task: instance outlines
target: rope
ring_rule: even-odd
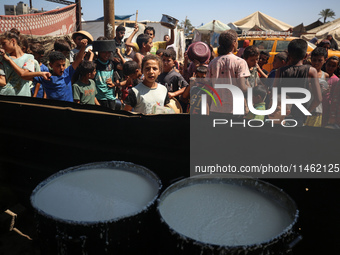
[[[15,220],[17,216],[18,215],[8,209],[4,212],[6,213],[11,216],[12,216],[12,218],[10,226],[9,231],[14,231],[20,235],[30,240],[32,240],[29,236],[24,234],[19,230],[16,228],[14,228],[15,222]]]

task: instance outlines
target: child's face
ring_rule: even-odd
[[[9,54],[13,52],[15,48],[14,45],[15,45],[14,43],[14,39],[9,40],[7,39],[2,39],[1,43],[2,49],[4,49],[6,53],[10,53]]]
[[[152,86],[154,84],[158,77],[160,73],[159,63],[155,60],[149,60],[145,62],[143,69],[144,79],[143,83],[148,86]]]
[[[258,104],[262,102],[263,101],[260,95],[253,95],[253,104]]]
[[[313,56],[311,59],[311,63],[314,68],[318,71],[320,71],[322,67],[325,62],[325,60],[324,56]]]
[[[141,77],[142,75],[142,73],[140,69],[136,69],[135,72],[135,73],[129,75],[129,79],[130,78],[134,80]]]
[[[247,59],[246,60],[247,63],[249,68],[255,67],[258,62],[259,58],[259,56],[252,56]]]
[[[148,34],[152,39],[152,41],[155,36],[152,30],[148,30],[144,32],[146,33],[144,34]]]
[[[268,63],[268,61],[269,57],[263,54],[260,54],[259,60],[258,63],[260,67],[261,67],[266,64]]]
[[[276,56],[274,58],[273,65],[273,69],[277,69],[283,66],[284,66],[284,61],[283,61],[279,58]]]
[[[39,63],[40,61],[43,56],[42,54],[34,53],[33,54],[34,57]]]
[[[61,76],[63,73],[65,69],[65,67],[66,61],[64,60],[58,60],[52,63],[50,63],[51,68],[53,69],[53,73],[58,76]]]
[[[94,69],[89,75],[89,79],[94,79],[96,74],[96,69]]]
[[[150,52],[152,47],[153,47],[153,44],[152,39],[151,37],[148,41],[148,43],[144,44],[143,45],[146,52]]]
[[[81,35],[79,35],[75,37],[74,40],[74,41],[77,46],[77,47],[81,47],[82,43],[81,45],[81,40],[84,39],[85,39],[85,37]]]
[[[116,37],[120,40],[122,40],[123,39],[125,35],[125,31],[119,31],[118,33],[117,31]]]
[[[326,64],[326,72],[331,75],[334,74],[334,73],[338,67],[339,63],[340,62],[334,59],[330,59]]]
[[[168,72],[171,71],[175,64],[173,59],[170,57],[163,56],[162,58],[163,64],[163,70],[164,72]]]
[[[98,55],[99,55],[99,59],[103,62],[104,62],[108,61],[111,55],[111,51],[102,51],[104,52],[99,52]]]

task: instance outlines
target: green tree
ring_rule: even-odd
[[[329,18],[333,18],[334,20],[335,13],[334,11],[328,8],[327,9],[323,9],[319,14],[323,19],[324,17],[324,23],[326,23],[326,19]]]
[[[183,22],[182,20],[178,26],[179,29],[183,29],[184,31],[184,33],[190,33],[194,27],[191,23],[189,19],[186,18]]]

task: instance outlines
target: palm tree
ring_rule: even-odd
[[[324,18],[324,23],[325,23],[327,18],[333,18],[334,20],[335,12],[333,10],[326,8],[328,9],[323,9],[319,14],[320,16]]]

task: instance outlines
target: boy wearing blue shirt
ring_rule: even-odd
[[[52,52],[49,56],[49,64],[53,70],[53,74],[49,80],[45,80],[41,77],[35,77],[33,80],[34,82],[42,84],[47,98],[49,99],[65,101],[74,102],[73,97],[71,80],[74,73],[77,68],[82,61],[84,57],[84,53],[87,45],[87,39],[83,39],[81,42],[82,44],[81,48],[75,60],[69,67],[65,69],[66,58],[61,52],[57,51]]]

